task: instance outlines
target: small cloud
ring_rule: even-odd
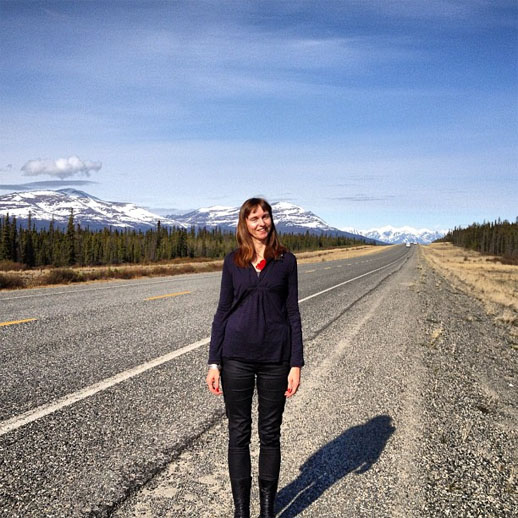
[[[343,178],[342,182],[332,184],[333,187],[349,187],[364,183],[367,183],[379,181],[380,177],[379,175],[371,174],[350,174]]]
[[[65,158],[60,158],[56,160],[41,159],[31,160],[26,163],[21,169],[23,176],[29,176],[48,175],[63,179],[69,177],[78,175],[89,176],[91,172],[96,172],[101,169],[102,163],[98,161],[93,162],[88,160],[84,161],[75,155]]]
[[[12,164],[8,164],[5,166],[0,168],[0,172],[11,172],[13,168],[13,166]]]
[[[284,202],[292,202],[294,203],[299,201],[297,197],[293,196],[278,196],[274,198],[272,198],[268,201],[271,203]]]
[[[53,189],[58,188],[62,188],[66,186],[82,186],[92,184],[97,184],[98,182],[91,181],[85,180],[70,180],[66,181],[52,180],[47,181],[33,182],[21,184],[0,184],[0,190],[16,191],[21,190]]]
[[[356,195],[345,196],[331,197],[327,199],[343,201],[365,202],[374,201],[382,201],[396,197],[393,195],[388,195],[376,196],[364,194],[354,194]]]
[[[59,20],[65,20],[69,18],[69,16],[65,15],[65,14],[54,9],[44,8],[46,7],[41,7],[41,10],[49,17]]]

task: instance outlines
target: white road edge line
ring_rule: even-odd
[[[66,407],[131,378],[146,371],[170,361],[173,359],[207,344],[211,341],[209,337],[203,339],[137,366],[75,392],[62,397],[51,403],[45,404],[13,417],[7,420],[0,422],[0,436],[17,429],[23,426]],[[384,266],[343,282],[299,300],[299,303],[301,303],[349,283],[384,269],[392,265],[401,260],[404,256]]]
[[[70,405],[133,377],[150,369],[158,366],[186,353],[209,343],[211,338],[204,338],[204,339],[188,345],[128,370],[60,398],[54,402],[46,404],[30,410],[24,413],[4,421],[0,423],[0,436]]]
[[[299,300],[299,303],[301,303],[315,297],[332,290],[349,283],[369,275],[376,272],[384,269],[398,262],[402,258],[400,258],[384,266],[370,271],[366,273],[338,284],[309,296]]]

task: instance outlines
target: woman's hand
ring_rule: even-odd
[[[297,391],[299,387],[300,383],[300,379],[301,367],[291,367],[288,377],[288,387],[286,393],[285,391],[285,396],[289,398],[293,396]]]
[[[211,392],[216,395],[221,395],[222,393],[220,386],[220,372],[218,368],[210,368],[206,378],[206,382],[210,391]]]

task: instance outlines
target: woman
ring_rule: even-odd
[[[209,370],[206,380],[209,390],[219,396],[223,389],[226,412],[229,422],[228,463],[235,508],[234,518],[249,518],[251,478],[251,466],[249,448],[252,421],[251,412],[253,394],[256,383],[258,394],[258,427],[260,442],[259,468],[260,518],[273,518],[280,466],[280,430],[286,398],[292,397],[298,391],[301,368],[304,364],[301,325],[298,303],[297,265],[295,256],[280,244],[274,225],[271,206],[263,198],[250,198],[241,206],[237,228],[238,248],[226,256],[224,261],[219,304],[213,321],[209,357]]]

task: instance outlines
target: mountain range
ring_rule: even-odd
[[[365,240],[373,243],[376,239],[370,239],[357,233],[345,231],[329,225],[317,215],[298,206],[287,202],[277,202],[271,204],[276,228],[279,232],[292,233],[304,233],[308,231],[314,234],[325,234]],[[217,227],[230,230],[235,230],[239,214],[239,207],[217,206],[211,206],[198,209],[185,214],[173,214],[166,216],[181,222],[190,227],[191,225],[210,228]]]
[[[75,223],[94,230],[110,227],[114,229],[136,229],[143,230],[154,228],[159,220],[163,226],[189,227],[218,227],[229,230],[234,230],[238,219],[239,207],[228,207],[216,206],[198,209],[184,214],[162,216],[131,203],[105,201],[80,190],[67,188],[58,190],[42,190],[15,192],[0,196],[0,214],[14,215],[19,223],[26,224],[30,212],[33,223],[39,228],[47,227],[52,219],[56,226],[63,227],[67,224],[72,209]],[[307,231],[319,234],[330,234],[358,239],[366,239],[369,243],[374,241],[330,226],[315,214],[300,207],[286,202],[280,202],[272,204],[276,225],[279,231],[298,233]]]
[[[431,242],[444,236],[448,230],[432,230],[424,228],[419,229],[409,226],[395,227],[387,225],[382,227],[365,230],[358,230],[347,227],[342,230],[358,233],[367,237],[387,243],[395,244],[408,243],[430,244]]]
[[[31,217],[37,228],[47,227],[52,219],[56,226],[64,227],[67,223],[72,209],[74,214],[74,221],[84,227],[96,230],[108,227],[115,229],[131,229],[146,230],[155,227],[159,220],[162,225],[188,228],[192,226],[209,228],[218,227],[229,230],[234,230],[238,221],[239,207],[215,206],[201,208],[182,214],[159,215],[132,203],[105,201],[80,190],[66,188],[58,190],[39,190],[8,193],[0,196],[0,214],[14,216],[20,224],[26,223],[30,212]],[[286,202],[278,202],[272,204],[276,227],[281,232],[303,233],[307,231],[314,234],[328,234],[358,239],[364,239],[368,242],[399,243],[408,242],[428,243],[442,236],[445,232],[407,227],[398,228],[389,226],[363,231],[347,228],[340,229],[329,225],[319,216],[296,205]]]

